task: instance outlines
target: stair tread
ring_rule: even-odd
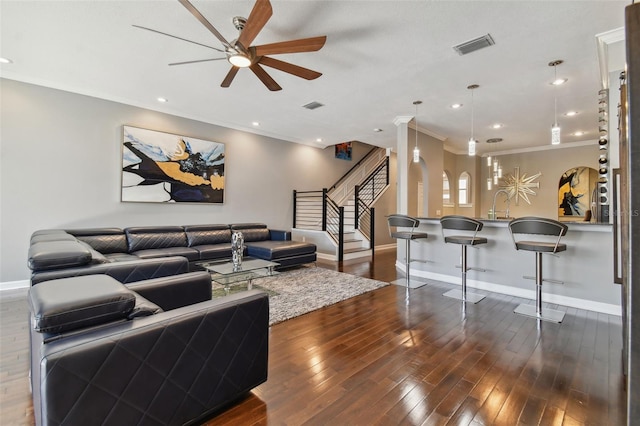
[[[356,248],[352,249],[344,249],[343,253],[353,253],[366,251],[370,251],[372,249],[368,248]]]

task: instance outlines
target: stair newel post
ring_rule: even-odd
[[[374,253],[374,249],[375,243],[374,245],[375,235],[375,208],[370,208],[370,239],[370,247],[373,258]]]
[[[354,193],[354,229],[358,229],[359,221],[359,192],[360,186],[355,184]]]
[[[338,260],[339,262],[343,261],[344,255],[344,207],[340,205],[339,210],[339,222],[338,245]]]
[[[327,188],[323,188],[322,193],[322,231],[326,231],[327,229]]]
[[[296,223],[297,211],[297,191],[295,190],[293,190],[293,228],[296,228]]]

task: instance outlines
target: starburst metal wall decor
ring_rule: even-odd
[[[505,177],[500,187],[507,190],[509,199],[515,199],[515,204],[519,206],[519,198],[524,199],[528,204],[532,204],[528,196],[537,194],[532,188],[539,188],[539,182],[532,182],[542,175],[540,172],[534,175],[527,177],[526,172],[521,175],[519,167],[515,167],[514,174]]]

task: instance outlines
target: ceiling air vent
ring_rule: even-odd
[[[324,104],[314,101],[307,104],[303,105],[303,108],[310,109],[308,110],[313,110],[321,107],[325,105]]]
[[[468,41],[453,47],[454,50],[460,55],[464,55],[475,51],[496,44],[490,34]]]
[[[492,139],[487,139],[486,142],[489,143],[498,143],[503,141],[503,139],[501,138],[490,138]]]

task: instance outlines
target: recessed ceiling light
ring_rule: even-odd
[[[158,97],[157,100],[159,102],[163,103],[167,103],[168,101],[168,99],[162,97]]]
[[[458,109],[462,107],[464,105],[459,103],[455,103],[449,106],[453,109]]]
[[[496,123],[491,126],[494,129],[499,129],[503,127],[503,125],[499,123]]]
[[[10,59],[2,57],[0,57],[0,63],[5,64],[9,64],[14,62]]]
[[[316,142],[321,142],[324,140],[322,138],[318,138],[317,137]]]
[[[253,124],[252,125],[257,127],[260,126],[260,123],[256,121],[255,121],[251,123]]]
[[[576,131],[575,133],[574,131],[574,136],[582,136],[588,132],[580,131]]]
[[[555,86],[561,85],[567,82],[569,80],[566,78],[559,78],[555,80],[550,84],[555,85],[557,85]]]
[[[564,115],[569,117],[577,115],[579,113],[576,111],[568,111],[568,112],[564,114]]]
[[[373,131],[376,132],[381,132],[384,130],[380,128],[374,128]]]

